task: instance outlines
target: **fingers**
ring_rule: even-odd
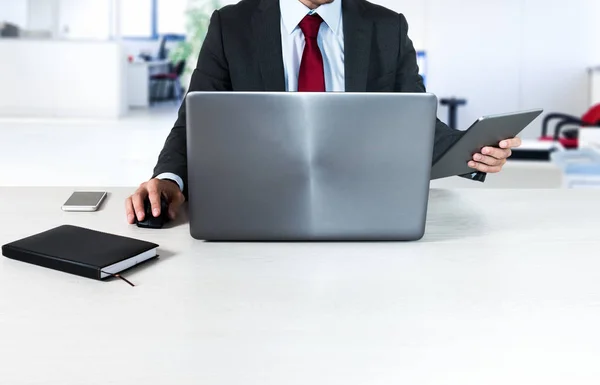
[[[128,197],[125,202],[125,209],[127,218],[127,222],[130,224],[134,224],[135,222],[135,216],[132,198]]]
[[[147,188],[149,200],[151,205],[152,213],[153,217],[159,217],[161,214],[161,192],[159,188],[159,184],[158,180],[153,179],[147,183]]]
[[[478,171],[485,173],[499,173],[502,169],[502,167],[506,161],[504,160],[502,164],[503,165],[491,166],[481,163],[480,163],[473,161],[468,162],[468,166]]]
[[[505,140],[500,142],[500,147],[503,149],[507,149],[520,147],[522,145],[522,141],[521,139],[517,137],[518,138],[513,138]]]
[[[134,211],[138,220],[140,221],[144,220],[145,216],[144,209],[144,201],[148,195],[147,189],[143,184],[131,197],[133,205]]]
[[[500,160],[508,159],[512,154],[512,150],[510,149],[502,149],[490,147],[484,147],[482,150],[480,155],[482,154],[486,156],[494,158]]]
[[[512,154],[511,148],[506,149],[502,149],[490,147],[486,147],[482,149],[481,154],[475,154],[472,161],[469,162],[468,166],[481,172],[488,173],[497,173],[501,171],[507,160]]]
[[[476,162],[481,163],[485,165],[492,166],[502,166],[506,160],[502,159],[497,159],[493,157],[479,154],[475,154],[472,159]]]
[[[145,220],[145,209],[144,205],[146,197],[151,204],[152,216],[157,217],[161,216],[161,198],[164,194],[169,203],[169,210],[168,214],[171,219],[175,219],[179,210],[181,205],[185,202],[185,198],[176,183],[166,180],[153,179],[142,184],[134,194],[125,200],[125,207],[128,224],[134,224],[136,216],[139,222]]]

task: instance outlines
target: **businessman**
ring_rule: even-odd
[[[424,84],[418,73],[415,50],[408,34],[408,23],[403,15],[363,0],[243,0],[213,13],[208,31],[190,82],[189,91],[274,91],[327,92],[425,92]],[[161,152],[151,180],[142,184],[125,202],[128,223],[144,219],[144,200],[149,197],[154,217],[160,215],[160,195],[166,196],[169,202],[169,217],[174,218],[187,196],[186,110],[183,102],[177,120]],[[480,154],[475,154],[469,165],[473,169],[472,179],[483,181],[486,173],[500,172],[513,148],[520,146],[520,139],[515,138],[499,142],[499,148],[484,148]],[[462,132],[450,128],[438,120],[436,125],[434,155],[441,152],[461,136]]]

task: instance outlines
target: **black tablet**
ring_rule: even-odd
[[[451,146],[433,163],[431,175],[431,180],[447,177],[468,174],[477,171],[468,166],[468,162],[473,160],[473,155],[479,152],[485,147],[499,147],[499,143],[503,140],[515,137],[544,111],[541,109],[525,111],[496,115],[485,116],[477,120],[464,134],[458,141]]]

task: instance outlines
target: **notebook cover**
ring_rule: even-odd
[[[6,257],[48,268],[95,279],[100,279],[101,269],[158,247],[157,244],[69,225],[64,225],[2,246],[2,254]]]

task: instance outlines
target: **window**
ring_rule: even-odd
[[[157,31],[159,35],[166,35],[164,34],[173,35],[173,34],[180,35],[184,35],[186,32],[186,20],[185,13],[188,0],[157,0]]]
[[[153,24],[154,0],[125,0],[120,2],[120,9],[121,35],[129,38],[152,38],[154,34]]]
[[[169,35],[173,38],[182,38],[186,31],[186,18],[185,13],[188,0],[120,0],[120,7],[121,33],[125,38],[140,39],[148,39],[155,40],[164,35]]]

